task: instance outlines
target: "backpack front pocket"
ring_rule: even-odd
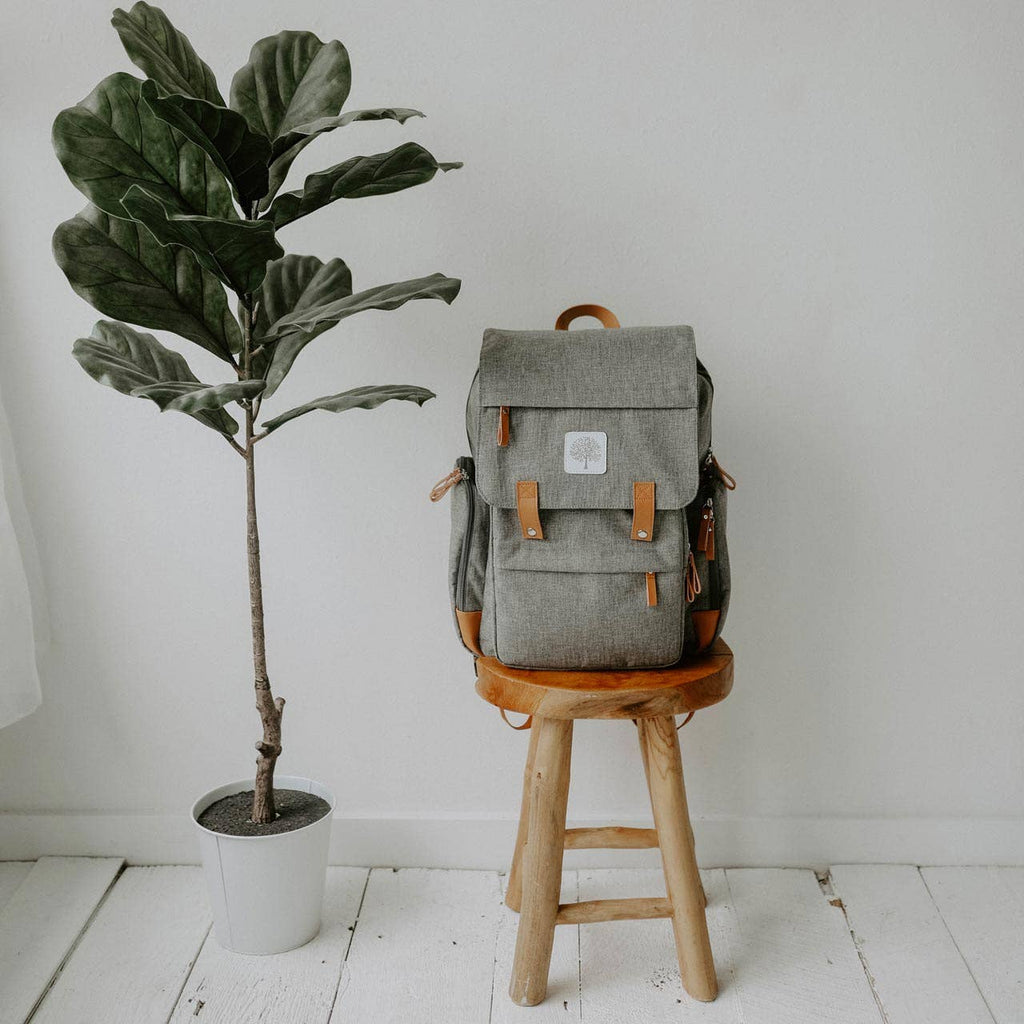
[[[513,667],[583,669],[662,667],[676,663],[682,654],[684,603],[684,571],[687,542],[684,515],[672,510],[655,514],[653,542],[630,540],[631,512],[624,510],[552,510],[544,514],[545,539],[542,543],[523,539],[515,511],[498,509],[492,511],[492,581],[495,622],[493,641],[496,657]]]

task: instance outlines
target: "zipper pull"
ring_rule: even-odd
[[[703,471],[709,475],[713,473],[719,478],[727,490],[736,490],[736,480],[722,467],[713,453],[713,451],[710,447],[703,463]]]
[[[452,487],[464,478],[463,472],[460,468],[456,468],[448,474],[434,485],[429,495],[431,502],[438,502],[445,496]]]
[[[688,555],[688,562],[685,577],[686,597],[687,603],[692,603],[696,597],[701,593],[702,588],[693,553],[691,549]]]
[[[497,445],[500,447],[506,447],[509,442],[509,415],[510,407],[506,405],[502,405],[499,409],[497,435]]]
[[[698,533],[698,550],[705,553],[709,562],[715,559],[715,516],[713,499],[708,497],[701,512],[701,522]]]
[[[654,572],[648,572],[645,574],[646,580],[646,586],[647,606],[652,607],[657,606],[658,602],[656,575]]]

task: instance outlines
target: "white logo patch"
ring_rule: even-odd
[[[597,431],[571,431],[566,433],[564,447],[564,468],[567,473],[576,474],[605,474],[607,467],[607,436],[605,432]]]

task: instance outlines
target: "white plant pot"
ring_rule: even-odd
[[[332,818],[335,805],[334,796],[327,788],[307,778],[282,776],[275,777],[275,787],[309,792],[326,800],[332,811],[318,821],[291,832],[261,836],[232,836],[211,831],[197,822],[204,809],[224,797],[253,788],[252,778],[236,782],[211,790],[193,805],[192,817],[199,836],[202,862],[213,913],[215,937],[221,946],[233,952],[251,954],[277,954],[305,944],[319,934]]]

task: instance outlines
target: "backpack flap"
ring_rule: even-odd
[[[502,509],[517,509],[517,483],[535,482],[539,511],[558,509],[634,509],[636,482],[654,482],[656,509],[681,509],[693,500],[698,488],[698,374],[692,328],[680,326],[561,331],[510,331],[491,329],[485,331],[476,390],[478,409],[473,440],[478,488],[486,503]]]

